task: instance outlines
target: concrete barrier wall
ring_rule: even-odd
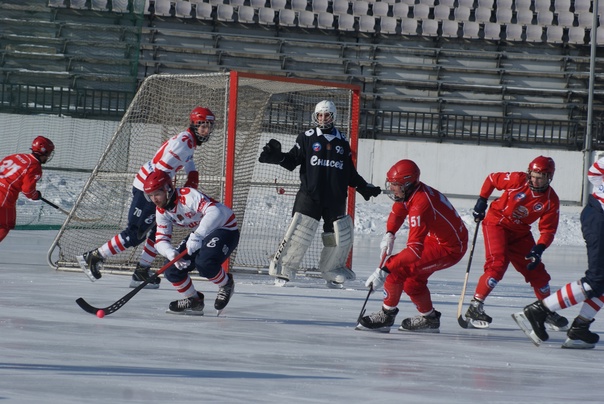
[[[492,172],[523,171],[527,170],[529,162],[539,155],[552,157],[556,164],[556,171],[552,185],[564,204],[580,204],[585,180],[584,157],[583,152],[536,148],[526,149],[486,146],[448,144],[401,140],[390,141],[360,139],[359,143],[358,162],[358,171],[370,182],[382,186],[387,172],[394,163],[402,159],[410,159],[417,163],[421,171],[421,181],[432,186],[449,196],[476,198],[487,175]],[[590,163],[593,161],[590,155]]]

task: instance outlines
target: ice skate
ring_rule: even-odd
[[[399,326],[399,331],[408,331],[430,333],[439,333],[440,321],[441,313],[435,310],[431,314],[426,316],[420,315],[413,317],[404,319],[400,327]]]
[[[562,348],[573,349],[593,349],[599,340],[599,335],[590,331],[589,327],[593,320],[586,322],[579,319],[575,319],[567,333],[567,340],[562,344]]]
[[[488,328],[490,323],[492,322],[492,318],[486,314],[483,307],[484,303],[476,299],[473,299],[465,315],[468,325],[474,328],[481,329]]]
[[[382,306],[382,310],[367,316],[362,317],[359,322],[355,328],[357,330],[364,330],[381,332],[385,333],[389,333],[392,326],[399,311],[397,307],[389,310],[385,309]]]
[[[235,289],[235,286],[232,274],[228,273],[228,279],[227,283],[223,286],[219,288],[215,302],[213,307],[218,311],[217,315],[219,315],[229,302],[231,297],[234,293]]]
[[[170,303],[169,308],[166,312],[172,314],[183,315],[187,315],[204,316],[203,308],[204,310],[204,296],[201,292],[197,292],[197,297],[186,298],[184,299],[173,301]]]
[[[541,301],[537,301],[525,307],[522,312],[512,314],[512,317],[525,334],[532,340],[535,345],[539,346],[544,341],[546,341],[550,338],[545,329],[545,322],[547,315],[552,312],[545,307]]]
[[[142,265],[138,263],[132,276],[130,284],[130,288],[135,288],[153,276],[153,274],[150,270],[150,268]],[[158,289],[161,281],[160,277],[157,277],[146,285],[144,288],[147,289]]]
[[[569,321],[564,317],[555,312],[552,312],[547,315],[545,322],[546,327],[551,330],[556,331],[567,331],[569,328]]]
[[[104,259],[101,255],[98,249],[96,249],[91,251],[87,252],[80,256],[76,257],[80,266],[85,273],[93,282],[98,279],[102,278],[101,270],[103,269],[103,265]]]

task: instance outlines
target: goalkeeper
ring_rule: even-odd
[[[270,264],[269,274],[276,278],[276,284],[281,285],[293,280],[303,258],[314,237],[321,217],[324,221],[322,239],[324,247],[321,253],[319,268],[329,287],[341,288],[344,282],[356,278],[354,272],[345,265],[353,243],[353,222],[351,217],[346,214],[346,203],[348,187],[353,187],[367,200],[380,194],[380,188],[366,182],[358,173],[354,165],[348,139],[333,125],[337,118],[337,111],[333,102],[324,100],[318,103],[312,116],[315,127],[299,134],[294,145],[288,153],[282,152],[280,142],[272,138],[264,147],[259,158],[260,163],[278,164],[291,171],[300,166],[301,185],[294,202],[292,221],[286,234]]]

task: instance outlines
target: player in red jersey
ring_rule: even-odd
[[[16,204],[20,191],[28,198],[32,200],[39,200],[42,194],[36,188],[37,181],[42,177],[42,169],[41,165],[50,161],[54,154],[55,146],[51,140],[42,136],[38,136],[33,140],[31,148],[32,153],[15,154],[7,156],[0,161],[0,242],[6,237],[10,230],[14,229],[16,222]]]
[[[128,215],[128,223],[126,229],[113,237],[100,247],[77,257],[81,267],[91,280],[99,279],[102,275],[100,271],[105,260],[124,251],[128,248],[138,246],[145,240],[144,248],[131,279],[130,287],[135,288],[150,277],[150,267],[157,254],[155,247],[155,205],[146,199],[143,188],[145,179],[155,170],[161,170],[167,172],[173,180],[179,170],[184,169],[187,175],[186,187],[198,188],[199,176],[193,160],[193,155],[196,148],[209,139],[212,132],[215,120],[215,116],[208,108],[196,107],[190,112],[190,125],[186,130],[170,138],[159,148],[154,157],[140,168],[134,179],[132,191],[133,196]],[[145,288],[154,289],[159,288],[160,277],[150,283]]]
[[[472,302],[465,316],[468,324],[475,328],[487,328],[492,321],[491,317],[486,314],[483,307],[485,299],[502,279],[510,263],[524,276],[526,282],[531,285],[537,298],[542,299],[550,295],[549,282],[551,278],[541,260],[542,252],[553,243],[559,220],[559,197],[550,185],[555,171],[555,163],[550,157],[540,156],[530,162],[527,172],[504,172],[492,173],[485,179],[473,213],[476,223],[482,221],[485,246],[485,257],[484,272],[478,281]],[[548,319],[548,323],[560,330],[568,326],[568,320],[553,312]],[[495,189],[503,191],[502,195],[492,202],[490,208],[485,216],[488,198]],[[536,244],[531,231],[531,224],[539,220],[539,236]]]
[[[383,259],[392,252],[395,235],[407,218],[409,231],[406,247],[400,252],[389,257],[381,268],[377,268],[367,280],[365,285],[378,290],[383,284],[385,293],[382,310],[360,319],[356,329],[389,332],[398,312],[397,306],[404,291],[416,306],[420,315],[404,319],[399,330],[423,332],[439,332],[441,313],[434,309],[427,284],[429,278],[434,272],[451,267],[461,260],[467,249],[468,233],[463,221],[455,209],[443,194],[420,181],[420,170],[412,160],[400,160],[388,171],[386,185],[392,192],[391,197],[395,200],[386,225],[387,232],[381,244]]]

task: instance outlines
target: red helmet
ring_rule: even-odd
[[[52,141],[45,137],[41,136],[37,136],[33,141],[31,147],[32,153],[39,156],[43,156],[47,157],[46,163],[52,159],[54,152],[55,147]]]
[[[151,200],[147,195],[155,191],[160,190],[166,191],[167,201],[169,201],[174,193],[174,189],[171,178],[167,172],[160,170],[155,170],[148,175],[144,183],[144,191],[148,200]]]
[[[215,116],[210,109],[202,107],[196,107],[191,111],[190,116],[190,127],[194,132],[197,139],[197,144],[199,145],[204,142],[208,140],[212,131],[215,121]],[[210,129],[207,135],[201,136],[198,132],[198,128],[202,123],[207,123],[210,125]]]
[[[529,163],[527,172],[527,176],[530,188],[534,191],[541,192],[545,191],[549,186],[553,178],[555,170],[555,164],[552,158],[543,156],[539,156]],[[542,187],[535,187],[530,180],[530,176],[531,172],[539,173],[547,175],[548,180],[546,185]]]
[[[420,171],[419,167],[411,160],[404,159],[399,161],[393,165],[387,173],[386,178],[386,189],[390,189],[390,184],[394,184],[401,185],[402,190],[405,195],[403,198],[398,198],[390,194],[391,198],[395,200],[404,200],[407,195],[419,185]]]

